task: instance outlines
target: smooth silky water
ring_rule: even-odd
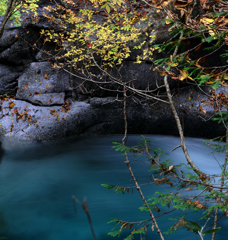
[[[127,221],[143,220],[149,218],[148,214],[137,209],[143,204],[136,189],[132,193],[118,194],[101,186],[101,184],[112,184],[120,186],[132,185],[132,181],[123,157],[120,152],[116,152],[112,147],[112,142],[121,142],[121,136],[94,137],[84,137],[46,143],[16,143],[10,140],[3,143],[3,147],[5,151],[0,164],[0,236],[10,240],[89,240],[93,239],[85,213],[79,204],[75,212],[72,196],[73,195],[81,201],[87,196],[91,218],[98,240],[119,239],[107,235],[115,224],[106,224],[112,217]],[[206,173],[219,173],[218,162],[222,163],[224,155],[216,155],[216,161],[214,156],[209,154],[211,150],[203,145],[203,139],[187,138],[186,140],[191,156]],[[181,162],[185,158],[180,148],[171,153],[173,148],[179,145],[179,138],[175,137],[150,135],[146,137],[151,140],[153,148],[161,147],[163,151],[170,153],[169,157],[177,162]],[[142,163],[131,162],[137,179],[149,181],[148,166]],[[199,236],[186,231],[179,230],[175,235],[165,235],[165,239],[174,240],[194,239],[200,239]],[[168,191],[159,185],[151,185],[143,188],[146,197],[151,196],[157,191]],[[228,226],[225,219],[222,219],[222,231],[217,233],[217,240],[228,240]],[[177,213],[169,216],[167,215],[158,221],[163,231],[173,224],[168,218],[175,217]],[[128,136],[127,146],[137,145],[139,136]],[[152,232],[150,228],[144,239],[159,239],[156,231]],[[192,213],[188,219],[199,222],[199,215]],[[122,239],[127,236],[127,230],[118,238]],[[137,234],[134,239],[141,239]]]

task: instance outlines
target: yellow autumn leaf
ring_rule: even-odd
[[[214,22],[214,19],[208,18],[203,18],[199,20],[201,21],[200,22],[204,23],[205,24],[210,24]]]
[[[179,80],[182,81],[187,78],[188,78],[188,71],[186,70],[182,70],[181,72],[180,70]]]
[[[151,51],[155,51],[161,47],[154,47],[156,48],[151,48]]]
[[[192,78],[193,77],[188,76],[189,79],[193,81],[195,80]]]
[[[173,67],[179,66],[178,65],[178,63],[173,62],[169,61],[168,63],[167,61],[167,65]]]
[[[178,65],[178,63],[174,63],[174,62],[170,65],[173,67],[179,66]]]
[[[216,35],[215,34],[213,30],[209,30],[209,34],[212,36]]]

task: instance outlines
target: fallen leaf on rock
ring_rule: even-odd
[[[65,113],[67,113],[67,110],[64,108],[62,108],[61,111]]]
[[[201,106],[199,106],[200,112],[205,115],[206,115],[206,110]]]
[[[12,124],[10,129],[9,132],[12,132],[14,125]]]
[[[15,103],[14,102],[10,102],[9,104],[9,108],[13,108],[15,105]]]
[[[44,74],[44,78],[47,80],[49,80],[49,76],[46,74]]]
[[[50,114],[52,115],[56,115],[57,111],[56,113],[56,110],[50,110]]]

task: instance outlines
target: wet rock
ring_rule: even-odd
[[[58,104],[60,105],[64,103],[65,97],[65,91],[69,91],[70,87],[69,80],[69,75],[64,73],[64,72],[53,69],[51,63],[45,62],[36,62],[31,64],[23,73],[18,79],[18,90],[16,96],[17,99],[26,100],[32,103],[40,105],[54,105]]]
[[[17,78],[19,77],[20,73],[19,71],[14,71],[18,69],[15,69],[11,67],[6,65],[0,64],[0,82],[1,80],[0,89],[0,95],[8,94],[6,95],[12,95],[16,94],[17,86]]]
[[[4,51],[6,49],[15,43],[18,39],[19,31],[18,29],[13,29],[15,30],[5,30],[2,37],[0,39],[0,52]]]
[[[13,66],[24,65],[25,65],[34,61],[32,60],[35,60],[35,56],[37,53],[37,51],[35,47],[34,49],[34,45],[39,37],[39,32],[35,31],[31,29],[21,29],[21,28],[17,30],[17,34],[13,37],[17,39],[17,41],[12,41],[12,44],[7,46],[3,43],[2,47],[4,50],[0,52],[0,62],[6,64]]]

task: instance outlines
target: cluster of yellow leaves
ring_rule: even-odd
[[[135,10],[129,12],[129,7],[126,3],[126,1],[120,0],[113,1],[105,0],[101,0],[99,1],[89,1],[93,4],[91,9],[80,8],[77,12],[70,9],[65,9],[62,5],[58,5],[54,9],[49,6],[45,8],[46,13],[46,17],[62,26],[63,30],[62,32],[55,32],[52,30],[42,30],[41,34],[46,37],[44,41],[53,41],[58,43],[59,47],[68,50],[63,54],[58,56],[57,59],[67,59],[67,64],[72,66],[78,69],[79,63],[83,63],[86,67],[94,66],[94,53],[102,59],[102,66],[107,66],[111,67],[115,65],[120,65],[125,58],[129,57],[131,51],[129,43],[131,42],[136,44],[138,38],[142,31],[141,29],[136,27],[135,23],[140,20],[141,22],[144,15],[141,14]],[[57,17],[53,18],[49,16],[51,12],[54,12]],[[113,14],[106,14],[110,12],[111,10]],[[100,17],[96,17],[98,12]],[[108,5],[110,8],[106,9]],[[71,26],[69,30],[69,25]]]

